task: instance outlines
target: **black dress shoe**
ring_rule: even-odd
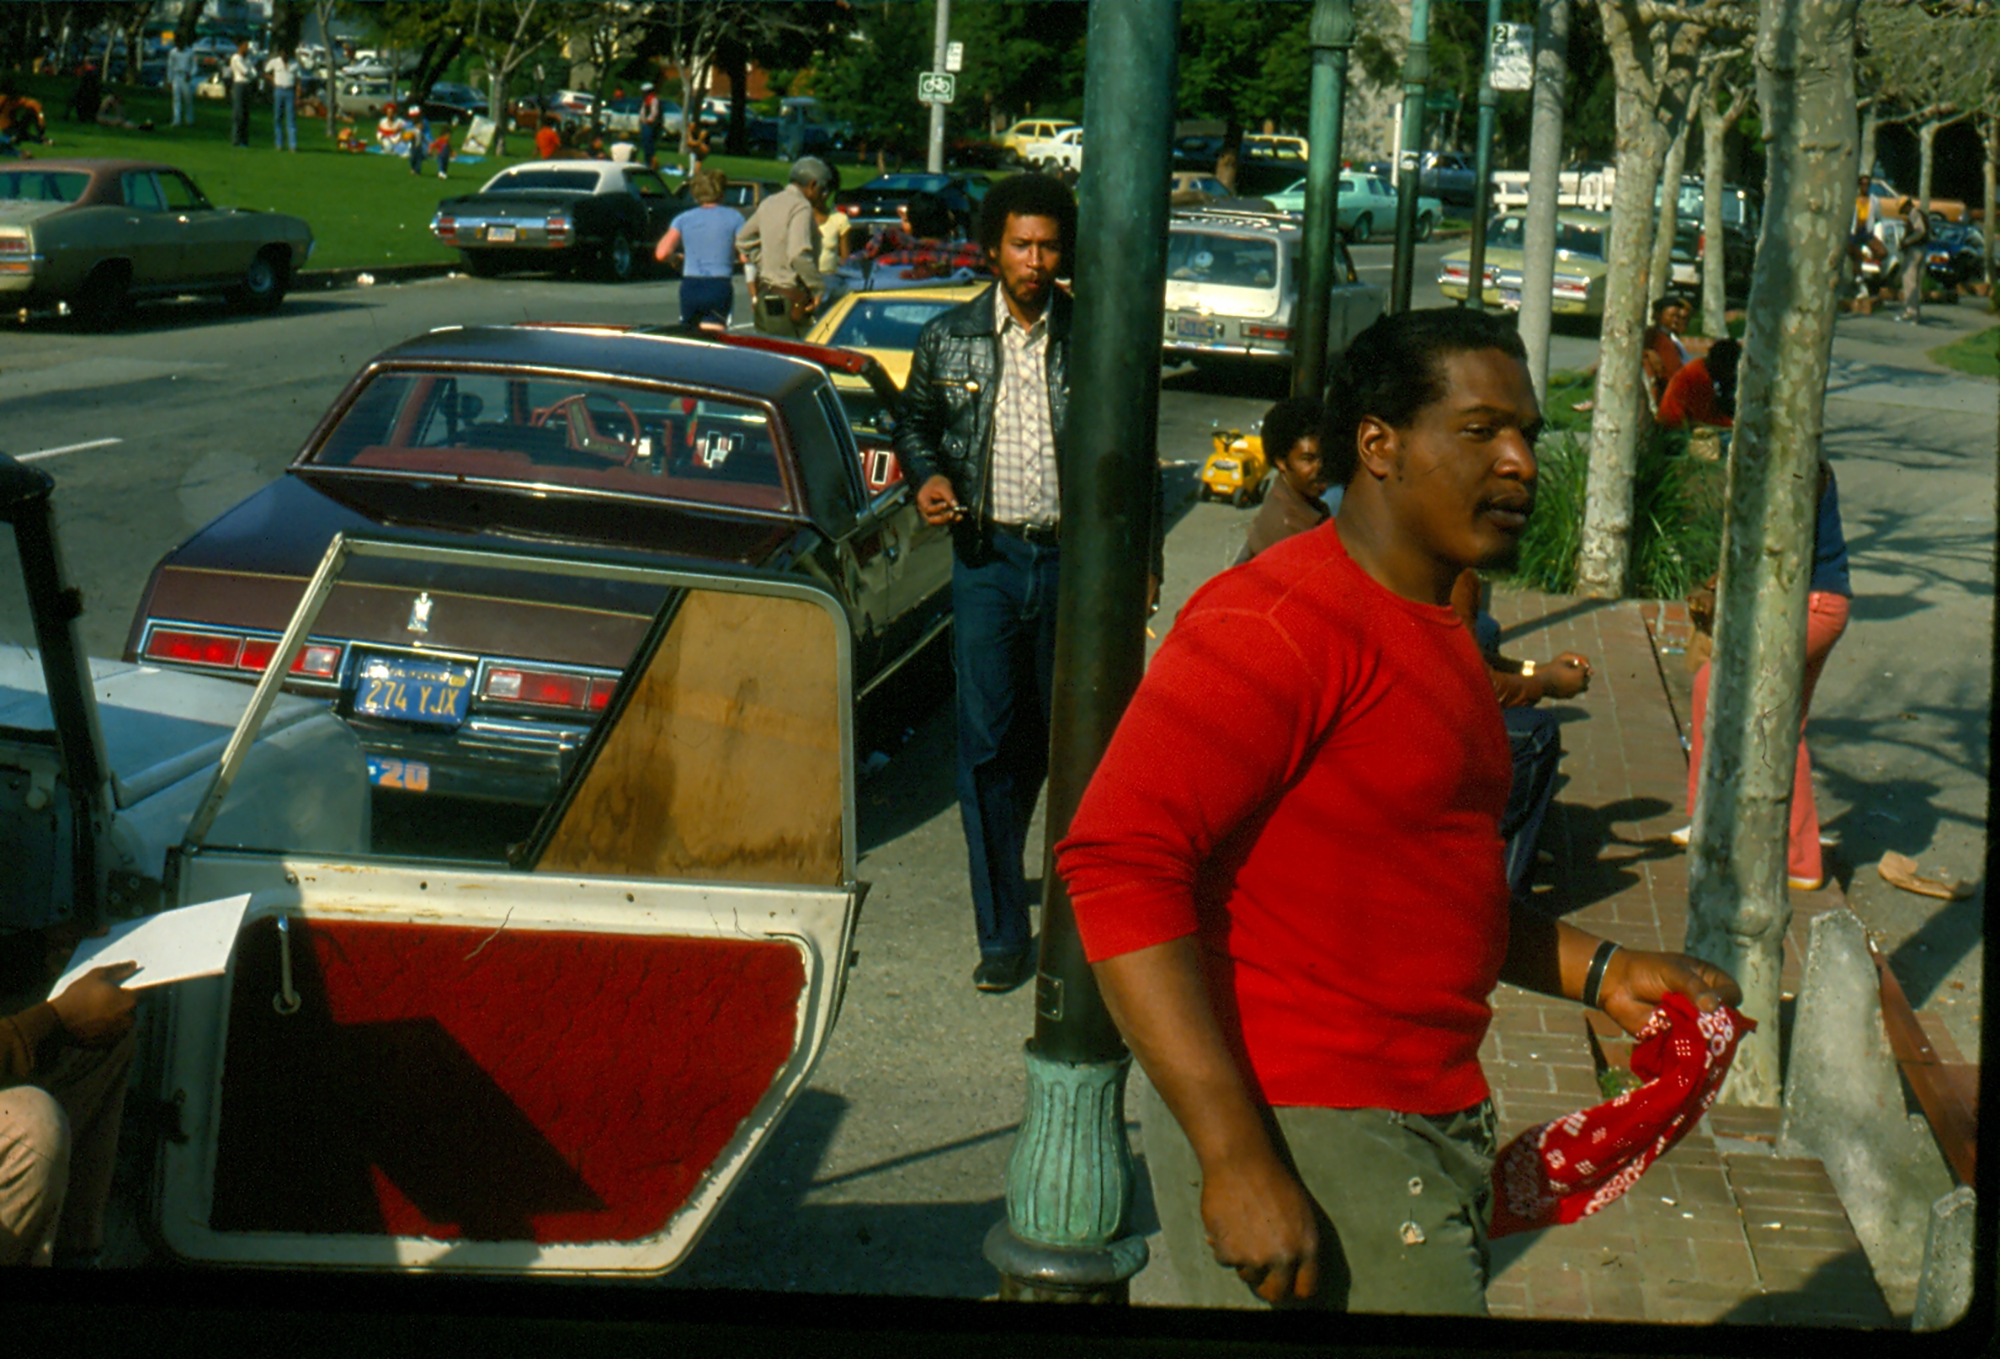
[[[985,956],[974,970],[973,979],[975,987],[982,992],[997,993],[1009,992],[1024,983],[1033,974],[1034,962],[1031,951],[1024,950],[1014,953]]]

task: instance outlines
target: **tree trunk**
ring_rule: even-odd
[[[1543,0],[1538,9],[1535,43],[1531,139],[1529,157],[1529,197],[1524,226],[1522,300],[1518,324],[1538,401],[1546,403],[1552,311],[1553,263],[1558,200],[1570,22],[1570,0]],[[1468,286],[1483,291],[1483,280],[1468,280]]]
[[[269,48],[273,54],[295,50],[298,45],[302,26],[303,16],[299,7],[300,0],[272,0]]]
[[[1859,174],[1874,175],[1877,156],[1877,138],[1881,120],[1879,97],[1868,99],[1863,110],[1861,129],[1858,178]]]
[[[1743,1010],[1763,1026],[1739,1048],[1723,1097],[1742,1103],[1772,1107],[1782,1090],[1778,1027],[1783,937],[1791,913],[1785,883],[1790,800],[1801,714],[1800,693],[1824,403],[1835,315],[1835,294],[1826,285],[1843,255],[1855,183],[1853,38],[1857,0],[1765,0],[1755,52],[1762,122],[1768,139],[1767,202],[1750,302],[1728,487],[1718,618],[1689,868],[1688,951],[1728,969],[1744,990]]]
[[[1576,575],[1576,591],[1585,597],[1618,598],[1625,593],[1630,563],[1630,533],[1638,443],[1649,415],[1640,353],[1648,300],[1646,270],[1651,251],[1654,211],[1644,187],[1659,183],[1666,148],[1664,130],[1655,119],[1630,17],[1620,4],[1601,3],[1606,42],[1612,54],[1617,85],[1615,123],[1616,182],[1627,188],[1613,197],[1611,239],[1590,444],[1584,522]]]
[[[1920,169],[1917,199],[1928,211],[1932,195],[1935,138],[1938,131],[1944,124],[1943,120],[1933,117],[1924,121],[1919,127],[1920,157]]]
[[[1728,107],[1719,111],[1715,106],[1716,95],[1724,86],[1719,66],[1711,88],[1704,96],[1702,107],[1703,132],[1702,309],[1704,335],[1718,339],[1727,334],[1727,270],[1722,195],[1730,177],[1727,150],[1727,133],[1747,109],[1747,90],[1728,88]]]
[[[322,50],[323,95],[326,132],[330,145],[337,145],[338,96],[337,73],[339,62],[330,28],[337,0],[315,0],[315,14],[318,30],[318,41]]]
[[[1678,211],[1679,188],[1684,174],[1691,119],[1683,116],[1669,144],[1659,182],[1661,199],[1648,276],[1650,298],[1662,297],[1672,290],[1672,251],[1679,222]]]
[[[1988,289],[1988,311],[2000,311],[2000,297],[1995,297],[1995,261],[2000,242],[1996,242],[1996,234],[2000,234],[2000,215],[1996,215],[1996,178],[2000,178],[2000,112],[1988,116],[1983,159],[1983,205],[1982,238],[1984,245],[1984,280]]]

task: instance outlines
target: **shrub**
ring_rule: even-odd
[[[1642,441],[1635,478],[1630,593],[1641,598],[1679,598],[1713,574],[1719,562],[1725,479],[1723,464],[1685,456],[1685,440],[1655,429]],[[1536,510],[1522,538],[1514,578],[1543,591],[1566,594],[1573,590],[1581,541],[1588,473],[1588,438],[1582,434],[1563,432],[1546,437],[1538,448],[1538,484]]]

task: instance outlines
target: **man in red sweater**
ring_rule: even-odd
[[[1498,980],[1593,1003],[1634,1033],[1668,992],[1688,994],[1704,1012],[1740,996],[1726,973],[1685,956],[1621,949],[1509,900],[1498,825],[1509,787],[1510,751],[1483,660],[1449,601],[1460,570],[1504,563],[1532,511],[1540,415],[1518,337],[1498,318],[1446,308],[1386,316],[1355,341],[1332,383],[1321,441],[1332,481],[1347,486],[1338,515],[1213,580],[1188,603],[1136,693],[1057,852],[1084,945],[1113,1016],[1166,1109],[1141,1114],[1159,1218],[1189,1301],[1212,1306],[1292,1303],[1347,1310],[1484,1314],[1493,1111],[1477,1054]]]

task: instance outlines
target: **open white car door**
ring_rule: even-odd
[[[155,1190],[161,1240],[188,1261],[520,1273],[657,1273],[678,1265],[808,1079],[835,1022],[861,889],[855,881],[849,627],[836,599],[806,582],[336,538],[231,746],[245,745],[348,557],[380,556],[661,582],[671,594],[559,797],[509,865],[372,857],[337,861],[198,845],[209,816],[197,816],[168,892],[174,905],[250,893],[249,913],[227,975],[173,987],[162,1095],[180,1106],[182,1140],[162,1143]],[[226,754],[207,813],[220,806],[233,773]]]

